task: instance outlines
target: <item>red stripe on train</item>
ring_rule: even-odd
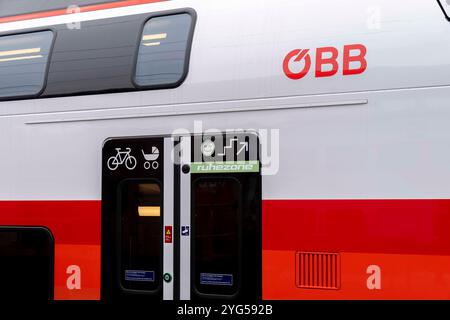
[[[79,13],[103,10],[123,7],[151,3],[167,1],[168,0],[126,0],[122,1],[114,2],[100,4],[96,5],[89,5],[80,7]],[[72,14],[75,13],[65,9],[59,9],[43,12],[39,12],[20,15],[5,17],[0,18],[0,23],[4,23],[35,19]]]
[[[263,200],[263,299],[450,299],[450,209],[450,200],[412,200]],[[337,253],[340,257],[340,267],[333,272],[339,276],[341,285],[337,290],[297,287],[299,277],[317,278],[322,272],[310,265],[308,274],[304,274],[305,270],[298,267],[297,252],[313,252]]]
[[[83,200],[77,201],[56,201],[0,201],[0,225],[44,226],[50,229],[55,239],[55,244],[64,244],[69,245],[73,244],[80,245],[100,245],[101,211],[101,201],[94,200],[90,201]]]
[[[338,298],[342,299],[371,298],[387,299],[394,298],[435,298],[450,298],[450,234],[448,230],[450,223],[450,200],[263,200],[263,290],[265,299]],[[0,225],[44,226],[50,229],[55,239],[55,299],[98,299],[100,295],[100,264],[101,200],[88,201],[0,201]],[[336,291],[297,288],[295,280],[297,271],[295,265],[296,251],[313,252],[335,252],[341,255],[342,287]],[[370,264],[380,265],[383,275],[382,290],[368,290],[366,283],[368,275],[367,268]],[[79,265],[82,271],[83,283],[81,290],[68,290],[66,283],[68,276],[67,270],[70,265]]]
[[[380,299],[450,299],[450,256],[430,255],[397,254],[353,253],[340,252],[340,266],[339,270],[340,284],[339,289],[329,289],[303,288],[298,286],[298,277],[301,276],[299,268],[295,263],[296,251],[263,250],[263,299],[270,300],[278,299],[283,300],[341,299],[363,299],[367,300]],[[309,277],[316,278],[320,270],[315,269]]]
[[[290,250],[311,251],[385,253],[450,255],[450,200],[416,199],[388,200],[263,200],[263,249],[268,250]]]
[[[69,299],[76,299],[85,300],[92,299],[96,300],[100,298],[100,270],[101,252],[100,248],[101,234],[101,201],[0,201],[0,225],[29,226],[45,226],[53,233],[55,244],[54,289],[54,296],[56,300]],[[70,290],[67,285],[70,267],[75,265],[81,269],[82,285],[80,289]]]

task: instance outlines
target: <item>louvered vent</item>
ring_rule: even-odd
[[[296,252],[296,281],[297,287],[301,288],[324,289],[340,289],[340,256],[336,253],[326,253],[304,252]]]

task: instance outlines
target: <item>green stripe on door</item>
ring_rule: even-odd
[[[229,162],[197,162],[191,163],[191,174],[206,173],[244,173],[259,172],[259,161],[231,161]]]

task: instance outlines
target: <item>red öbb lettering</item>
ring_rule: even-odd
[[[352,44],[350,45],[344,45],[342,52],[342,73],[344,76],[362,74],[367,68],[367,59],[366,61],[367,48],[361,44]],[[288,78],[294,80],[298,80],[306,76],[309,72],[311,68],[311,57],[309,53],[310,49],[295,49],[287,54],[283,62],[283,71]],[[329,47],[320,47],[315,50],[315,72],[314,74],[316,78],[335,76],[339,70],[339,51],[336,47]],[[303,67],[299,70],[293,70],[292,66],[303,61]]]

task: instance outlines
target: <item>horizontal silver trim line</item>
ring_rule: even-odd
[[[236,103],[231,106],[218,107],[216,104],[212,107],[206,107],[203,105],[196,108],[183,105],[169,105],[161,107],[156,106],[148,107],[131,108],[127,109],[127,114],[117,115],[112,115],[104,116],[100,114],[106,110],[90,111],[60,112],[48,113],[44,115],[35,115],[35,117],[41,117],[47,119],[27,121],[27,125],[73,122],[98,121],[126,119],[177,116],[203,114],[229,113],[238,112],[249,112],[273,110],[280,110],[304,108],[327,107],[349,106],[362,105],[368,104],[368,99],[360,99],[358,100],[326,101],[327,102],[295,103],[275,105],[259,106],[234,106]],[[100,113],[98,116],[94,116],[78,117],[83,113]],[[124,111],[122,108],[116,112]],[[136,113],[134,114],[129,114],[130,111]],[[271,102],[269,98],[267,102]],[[110,108],[107,112],[111,112]]]

